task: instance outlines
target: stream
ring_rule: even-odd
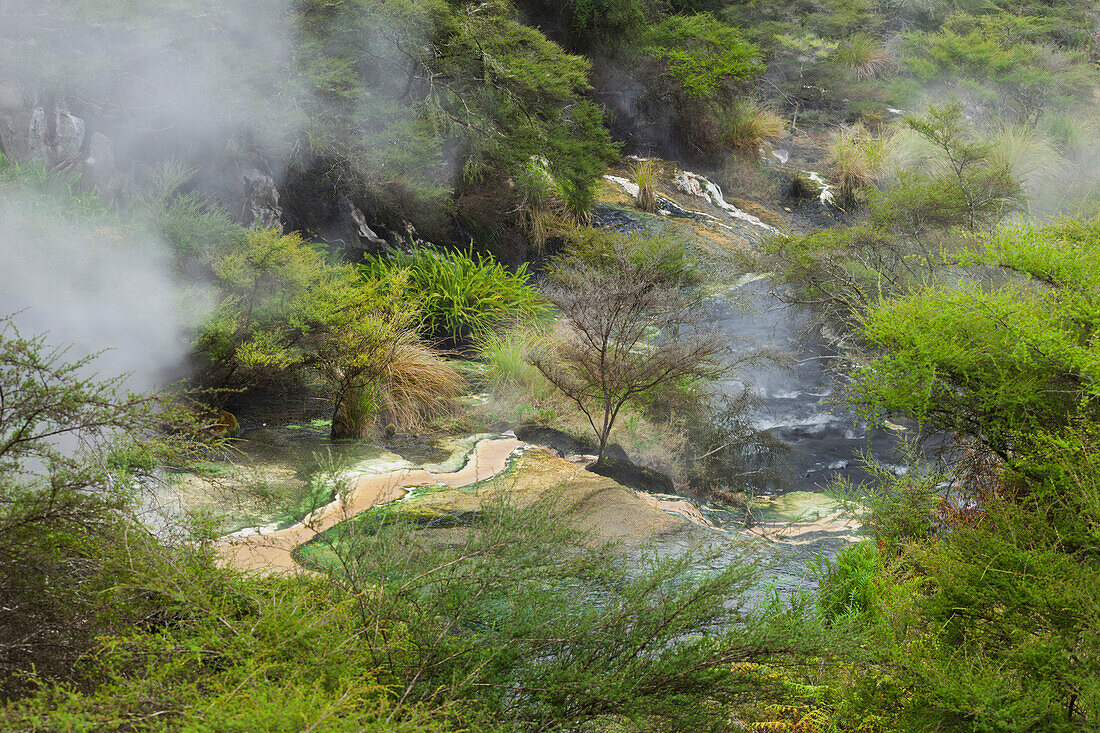
[[[726,391],[737,395],[746,385],[759,401],[751,416],[755,427],[769,432],[787,448],[782,458],[788,490],[822,491],[833,478],[843,477],[857,483],[869,479],[864,459],[871,458],[894,473],[902,474],[907,470],[897,453],[898,434],[889,430],[872,428],[862,421],[844,401],[837,375],[828,366],[838,353],[815,326],[808,313],[781,300],[765,277],[749,277],[736,289],[737,303],[721,298],[712,299],[710,325],[733,342],[736,351],[771,349],[781,353],[788,364],[758,367],[724,383]]]

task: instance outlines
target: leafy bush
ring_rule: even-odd
[[[400,253],[389,259],[375,258],[360,268],[365,281],[379,280],[398,270],[407,271],[409,294],[418,307],[421,333],[427,338],[439,340],[448,347],[466,348],[477,337],[511,320],[538,318],[548,313],[548,304],[529,283],[530,276],[524,264],[512,273],[489,255],[474,251],[472,245],[466,250],[445,253],[422,247],[415,249],[410,253]]]
[[[714,97],[724,84],[741,83],[751,80],[763,70],[758,47],[746,40],[738,30],[717,20],[708,13],[682,16],[671,16],[652,26],[642,39],[642,51],[657,61],[672,94],[684,100],[703,100]]]
[[[653,268],[660,284],[677,285],[687,285],[699,282],[701,276],[683,241],[676,238],[652,233],[638,234],[624,234],[616,231],[591,227],[578,227],[567,233],[563,256],[578,259],[594,267],[613,266],[617,260],[624,258],[633,266],[641,268]]]
[[[842,548],[833,561],[820,553],[810,565],[818,582],[818,604],[828,620],[835,620],[850,617],[870,617],[876,613],[880,600],[877,586],[880,570],[878,555],[873,544],[861,543]]]

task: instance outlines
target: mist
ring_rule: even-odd
[[[127,374],[126,387],[137,392],[161,387],[178,373],[187,356],[191,332],[208,312],[211,301],[200,289],[185,286],[176,278],[168,245],[143,227],[112,225],[88,217],[74,216],[40,193],[23,188],[6,192],[0,204],[0,262],[4,263],[0,287],[0,315],[15,314],[14,322],[25,336],[45,334],[50,346],[70,346],[69,361],[103,352],[89,367],[104,378]]]

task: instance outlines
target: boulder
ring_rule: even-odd
[[[603,461],[594,463],[587,467],[587,471],[612,479],[622,485],[636,490],[650,493],[669,494],[675,493],[675,488],[671,478],[657,471],[635,464],[624,458],[605,457]]]
[[[0,82],[0,151],[7,157],[14,160],[25,160],[29,154],[29,141],[27,133],[31,123],[32,109],[26,98],[24,88],[16,82]]]
[[[278,188],[273,177],[254,167],[247,167],[242,170],[240,183],[242,199],[242,222],[249,226],[273,227],[281,229],[283,216]]]
[[[90,138],[88,154],[84,161],[86,181],[89,186],[102,193],[109,193],[116,179],[116,162],[111,141],[101,133],[95,132]]]
[[[85,124],[84,120],[71,114],[62,102],[45,106],[36,106],[32,111],[28,136],[29,140],[29,151],[31,159],[51,169],[63,166],[68,162],[77,160],[85,141]]]

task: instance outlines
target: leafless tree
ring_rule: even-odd
[[[599,462],[603,461],[609,437],[621,411],[627,404],[663,387],[689,380],[710,380],[718,377],[729,367],[718,357],[726,350],[719,337],[699,331],[704,311],[699,297],[684,279],[669,271],[663,258],[632,256],[625,240],[596,257],[570,255],[559,260],[544,294],[560,309],[569,326],[565,335],[551,340],[531,358],[541,373],[585,414],[599,442]]]

